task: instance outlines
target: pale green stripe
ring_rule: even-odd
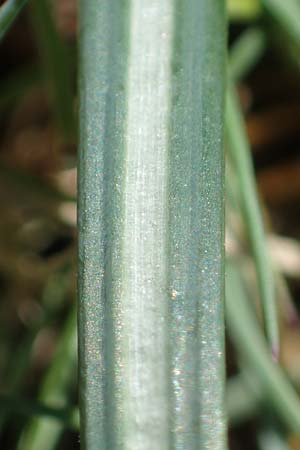
[[[126,425],[124,439],[124,448],[140,450],[168,449],[168,398],[167,321],[168,303],[166,271],[167,177],[169,104],[170,100],[170,66],[172,43],[172,0],[167,0],[131,1],[127,97],[126,158],[126,164],[124,184],[124,222],[122,260],[124,275],[122,281],[119,307],[123,314],[122,359],[123,363],[122,384],[124,403],[124,418]]]

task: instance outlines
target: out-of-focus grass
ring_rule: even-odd
[[[1,96],[0,117],[1,178],[0,191],[1,202],[0,239],[1,254],[0,283],[2,288],[1,303],[2,355],[0,363],[1,372],[0,427],[0,444],[2,448],[47,448],[56,448],[64,431],[69,430],[78,435],[78,410],[73,408],[76,404],[75,385],[77,377],[76,362],[77,357],[74,277],[74,263],[75,237],[73,220],[69,222],[61,212],[63,207],[74,208],[73,203],[76,196],[76,180],[65,179],[64,188],[57,185],[56,178],[62,179],[60,172],[77,163],[71,144],[75,137],[74,102],[74,69],[67,56],[73,44],[63,42],[56,28],[49,2],[32,2],[20,19],[16,20],[3,46],[13,46],[14,33],[22,22],[27,29],[26,40],[29,50],[23,64],[13,60],[11,69],[4,70],[0,83]],[[38,163],[36,148],[43,150],[44,143],[50,148],[54,158],[45,154],[45,160]],[[34,41],[39,50],[39,57],[35,55]],[[18,2],[7,2],[6,8],[13,5]],[[52,147],[46,142],[48,138],[52,140]],[[33,145],[30,153],[30,141]]]
[[[239,353],[239,365],[242,369],[242,374],[251,371],[248,380],[240,376],[231,379],[228,385],[228,405],[229,419],[233,425],[254,417],[261,421],[260,429],[257,431],[256,440],[258,448],[265,449],[282,448],[289,449],[287,434],[276,429],[278,425],[273,416],[274,412],[285,425],[286,429],[293,429],[295,434],[299,434],[299,425],[298,421],[300,405],[297,390],[292,390],[286,373],[281,371],[271,360],[266,351],[266,343],[263,338],[259,343],[260,336],[258,315],[253,315],[253,309],[257,301],[257,292],[251,285],[253,279],[249,272],[249,265],[242,255],[247,252],[246,241],[247,229],[251,224],[251,216],[253,209],[249,208],[250,218],[244,213],[247,208],[247,201],[244,196],[250,193],[248,188],[243,192],[242,184],[247,183],[247,169],[244,165],[243,170],[237,170],[237,163],[233,169],[235,173],[227,179],[228,203],[228,232],[231,242],[230,246],[235,255],[240,254],[240,261],[235,263],[228,259],[227,272],[226,304],[228,331]],[[253,69],[265,50],[265,37],[262,32],[250,28],[234,44],[230,59],[233,64],[231,71],[233,78],[239,79]],[[243,125],[231,122],[234,112],[232,108],[239,108],[237,98],[235,105],[227,110],[227,131],[233,131],[228,145],[235,147],[239,159],[244,145],[248,146],[246,135],[243,130]],[[289,295],[285,298],[286,285],[280,274],[272,269],[272,263],[269,256],[262,265],[257,267],[258,273],[265,277],[267,271],[271,270],[275,279],[277,301],[287,301],[282,308],[292,311],[294,307],[290,302]],[[293,21],[298,17],[297,8],[293,8],[295,17],[291,17],[289,7],[292,5],[288,2],[283,6],[285,17],[276,17],[278,10],[276,2],[263,2],[269,17],[275,18],[284,28],[288,26],[286,19]],[[246,290],[243,290],[239,277],[243,277],[248,283]],[[289,23],[292,29],[291,35],[296,45],[293,24]],[[244,132],[244,143],[240,141],[237,135]],[[237,124],[236,135],[234,137],[234,129]],[[295,409],[288,412],[285,407]],[[259,240],[255,239],[254,245],[258,244]],[[266,417],[269,428],[266,428]],[[264,411],[262,417],[260,411]]]
[[[42,403],[59,409],[68,408],[70,401],[70,395],[75,386],[77,365],[77,317],[75,304],[69,314],[60,337],[58,346],[50,367],[43,380],[40,389],[39,398]],[[46,450],[55,448],[65,427],[64,421],[59,416],[56,420],[54,417],[35,417],[29,423],[22,434],[19,442],[18,449],[38,450],[42,448]]]

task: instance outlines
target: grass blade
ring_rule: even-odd
[[[43,311],[43,315],[40,320],[35,323],[27,332],[18,346],[13,349],[13,355],[6,369],[5,374],[6,383],[5,384],[5,391],[7,396],[17,395],[23,391],[23,384],[31,364],[32,351],[36,337],[43,327],[46,327],[51,325],[55,316],[62,311],[66,299],[67,293],[70,287],[70,268],[68,263],[67,265],[58,269],[47,281],[44,288],[40,302]],[[10,410],[5,410],[5,408],[1,408],[0,413],[0,433],[2,433],[5,424],[10,417]]]
[[[222,126],[225,54],[224,3],[207,0],[175,1],[89,1],[81,0],[81,83],[81,147],[79,171],[79,320],[81,411],[83,448],[90,450],[134,448],[135,450],[197,448],[221,450],[225,448],[224,401],[224,335],[222,297],[223,293],[223,175]]]
[[[18,15],[24,5],[26,4],[27,0],[6,0],[6,1],[0,8],[0,41],[1,41]]]
[[[51,94],[58,125],[64,134],[66,139],[73,140],[76,130],[75,118],[73,110],[73,102],[72,83],[70,65],[70,56],[64,43],[58,34],[52,16],[49,0],[31,0],[32,21],[36,37],[37,44],[44,71],[45,78],[49,85],[50,93]]]
[[[291,448],[286,442],[279,434],[276,428],[266,427],[265,428],[259,431],[258,434],[258,439],[259,450],[292,450]]]
[[[256,188],[255,177],[251,159],[249,146],[243,121],[236,95],[231,85],[228,90],[227,99],[226,122],[226,129],[229,153],[238,177],[243,210],[256,266],[258,281],[261,297],[267,336],[270,343],[272,354],[275,360],[278,360],[279,350],[279,336],[277,312],[274,283],[272,270],[268,253],[264,229]]]
[[[273,362],[269,354],[266,343],[252,309],[249,303],[238,272],[231,261],[228,261],[226,268],[226,318],[230,335],[242,359],[257,377],[263,388],[266,397],[283,423],[291,430],[298,434],[300,427],[300,403],[297,394],[278,365]]]
[[[224,377],[223,310],[222,304],[223,288],[223,253],[222,249],[223,233],[223,192],[222,117],[222,101],[224,86],[223,76],[217,72],[225,65],[223,48],[224,18],[221,2],[200,1],[190,2],[177,3],[178,18],[175,24],[175,56],[176,70],[173,96],[172,127],[169,179],[170,187],[170,232],[169,275],[172,298],[171,307],[171,332],[172,404],[174,412],[173,425],[173,444],[175,449],[187,448],[220,449],[224,447],[224,414],[222,403]],[[214,26],[217,30],[218,38],[211,33]],[[195,433],[195,419],[198,415],[199,423]],[[191,30],[199,37],[194,36]]]
[[[231,77],[235,80],[240,80],[253,68],[260,59],[266,48],[266,35],[261,29],[253,27],[245,31],[234,43],[230,48],[229,59],[229,66]]]
[[[75,384],[76,374],[77,340],[77,319],[76,308],[72,307],[63,330],[62,335],[51,365],[43,381],[39,397],[39,400],[44,404],[58,408],[68,408],[70,391]],[[64,429],[64,424],[59,418],[51,417],[40,417],[32,419],[29,423],[20,439],[18,449],[23,450],[53,450],[56,446],[59,439]]]
[[[277,22],[282,29],[289,38],[291,42],[295,44],[297,50],[299,50],[300,34],[300,4],[298,0],[262,0],[262,3],[265,9],[273,20]]]

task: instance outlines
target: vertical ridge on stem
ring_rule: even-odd
[[[224,3],[201,0],[184,2],[177,0],[176,5],[176,29],[173,53],[172,102],[171,117],[171,138],[169,164],[170,200],[169,277],[171,296],[171,353],[173,421],[173,448],[177,450],[190,449],[223,449],[225,444],[225,432],[223,403],[224,389],[223,266],[223,235],[224,219],[223,196],[223,173],[224,169],[222,136],[224,79],[223,73],[225,62],[225,44]],[[216,34],[210,33],[208,28],[218,30]]]

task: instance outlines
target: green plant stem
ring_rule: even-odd
[[[234,43],[230,49],[229,62],[230,75],[236,82],[246,77],[250,71],[251,72],[258,61],[262,56],[266,47],[266,37],[262,30],[257,28],[250,28],[245,31]],[[287,284],[285,279],[281,273],[276,270],[274,274],[275,284],[275,289],[277,293],[278,303],[282,304],[282,311],[285,317],[286,321],[290,323],[298,320],[298,314],[292,298],[289,293]],[[237,214],[243,214],[242,201],[236,175],[233,170],[230,159],[228,159],[226,165],[227,169],[226,184],[226,191],[230,199],[230,204],[229,208],[233,207]],[[245,219],[244,223],[246,224],[247,216],[244,215]]]
[[[246,232],[246,220],[242,205],[242,200],[240,194],[239,185],[237,181],[237,177],[233,170],[230,159],[227,159],[226,166],[226,197],[227,201],[226,205],[227,223],[229,234],[235,238],[235,243],[243,253],[244,260],[249,258],[250,256],[245,254],[245,242],[247,241]],[[273,270],[274,276],[276,300],[278,305],[278,309],[283,315],[287,324],[296,324],[299,320],[299,315],[288,288],[287,282],[282,274],[277,270]]]
[[[267,336],[269,341],[274,359],[277,360],[279,353],[279,336],[277,312],[274,283],[272,269],[268,253],[264,229],[256,188],[255,177],[251,159],[251,155],[244,124],[237,97],[233,87],[229,85],[227,96],[226,115],[226,130],[229,154],[237,174],[243,211],[253,254],[255,262]]]
[[[300,403],[297,394],[278,365],[273,362],[269,354],[266,343],[259,326],[257,320],[249,303],[238,272],[231,261],[227,261],[226,268],[226,318],[230,335],[241,359],[255,374],[264,391],[265,398],[268,399],[270,404],[281,420],[288,428],[298,434],[300,427]]]
[[[52,16],[51,10],[47,0],[31,0],[32,21],[36,37],[38,48],[44,71],[44,76],[49,86],[57,122],[66,139],[73,141],[76,131],[75,117],[73,110],[73,102],[72,83],[70,61],[70,56],[64,43],[58,34]]]
[[[1,41],[10,27],[14,22],[16,18],[25,4],[26,4],[27,0],[6,0],[6,1],[0,8],[0,41]]]
[[[72,307],[64,327],[60,341],[51,365],[43,381],[39,396],[40,402],[53,407],[62,409],[68,407],[69,402],[70,390],[74,387],[76,376],[77,338],[76,328],[77,322],[76,308]],[[64,429],[64,423],[54,418],[38,417],[31,420],[25,429],[20,439],[18,449],[23,450],[53,450],[56,446],[61,435]]]
[[[225,449],[224,387],[223,264],[223,170],[222,129],[225,56],[224,47],[225,30],[224,3],[207,0],[178,1],[174,0],[88,1],[82,0],[80,4],[80,37],[81,147],[79,169],[79,320],[81,415],[81,441],[84,449],[95,450],[132,448],[136,450],[161,449],[208,449],[221,450]]]

